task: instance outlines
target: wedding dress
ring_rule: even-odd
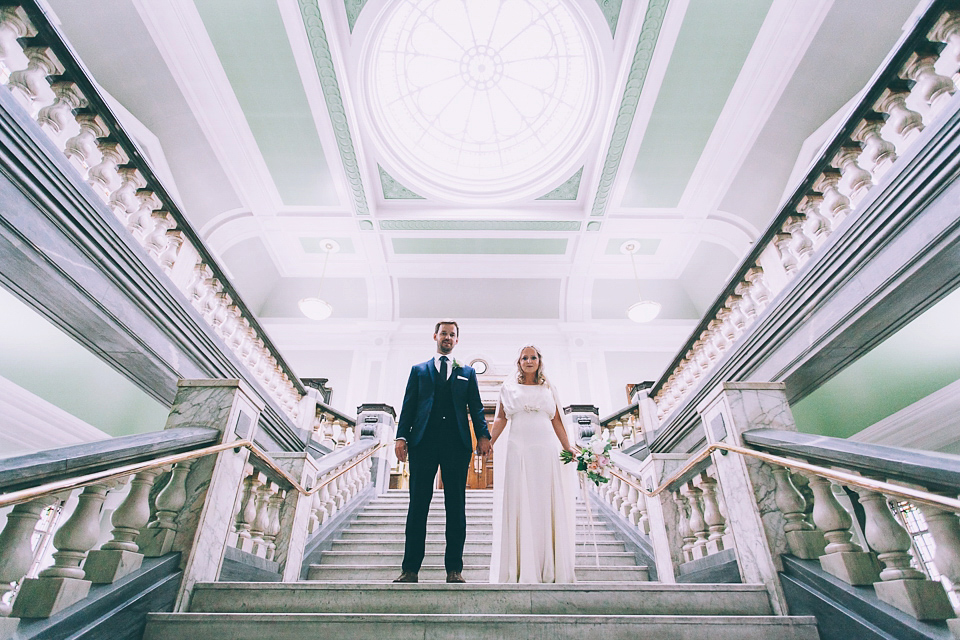
[[[551,423],[558,410],[558,402],[552,389],[546,385],[522,385],[515,382],[505,382],[501,389],[499,402],[509,423],[494,444],[494,494],[493,543],[490,578],[491,583],[575,583],[575,520],[576,472],[574,465],[564,465],[559,458],[562,447]]]

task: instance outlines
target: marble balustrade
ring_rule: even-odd
[[[256,321],[246,315],[216,265],[204,259],[202,248],[194,245],[182,219],[174,216],[176,205],[168,200],[139,153],[116,140],[108,122],[113,116],[107,112],[99,113],[94,110],[94,103],[77,82],[78,78],[70,78],[53,47],[36,44],[38,30],[22,6],[0,7],[0,80],[75,168],[81,178],[90,185],[148,256],[171,280],[213,330],[294,423],[299,424],[302,395],[290,372],[268,339],[258,331]]]
[[[840,129],[842,136],[827,146],[831,154],[815,167],[777,219],[783,221],[758,240],[757,260],[735,275],[727,288],[730,292],[713,318],[704,318],[703,330],[690,338],[686,352],[673,369],[665,373],[653,390],[658,420],[662,424],[750,327],[778,293],[784,290],[851,213],[856,213],[873,186],[908,151],[920,132],[933,122],[960,85],[960,57],[956,51],[960,35],[960,12],[947,10],[923,23],[925,31],[906,41],[905,62],[881,77],[871,95],[879,96],[870,104],[853,112],[852,120]]]

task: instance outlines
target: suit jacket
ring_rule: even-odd
[[[410,447],[416,446],[423,439],[433,405],[435,383],[440,376],[432,358],[426,362],[418,364],[412,367],[406,388],[397,428],[397,437],[406,439]],[[472,445],[467,418],[468,407],[476,438],[490,438],[485,419],[475,371],[471,366],[453,367],[450,377],[451,392],[458,429],[466,449],[472,449]]]

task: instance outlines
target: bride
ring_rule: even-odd
[[[560,463],[560,450],[574,451],[564,425],[556,391],[544,377],[542,356],[535,346],[524,346],[518,358],[516,382],[506,381],[502,386],[492,430],[494,449],[494,497],[493,542],[490,578],[491,583],[575,583],[575,468]]]

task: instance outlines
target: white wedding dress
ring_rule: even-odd
[[[491,583],[575,583],[575,519],[576,473],[574,464],[564,465],[559,458],[562,447],[550,421],[558,411],[558,402],[552,389],[545,385],[520,385],[514,381],[502,384],[499,401],[509,422],[494,446],[494,494],[493,543],[490,578]]]

